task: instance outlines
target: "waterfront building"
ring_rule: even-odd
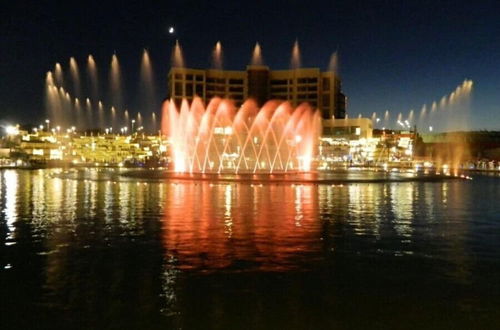
[[[248,98],[252,98],[261,106],[268,100],[275,99],[288,101],[295,107],[307,101],[312,107],[320,109],[323,119],[344,118],[346,114],[346,98],[341,89],[341,81],[337,74],[331,71],[323,72],[318,68],[302,68],[287,70],[270,70],[269,66],[259,65],[248,65],[245,71],[236,71],[208,69],[196,69],[180,67],[173,67],[168,74],[168,98],[172,99],[179,105],[184,98],[190,101],[196,96],[201,97],[206,103],[213,97],[217,96],[232,99],[238,107]]]

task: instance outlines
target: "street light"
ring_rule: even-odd
[[[50,131],[50,121],[51,120],[47,119],[45,121],[47,125],[47,131]]]
[[[132,119],[131,122],[131,133],[135,132],[134,131],[134,129],[135,119]]]

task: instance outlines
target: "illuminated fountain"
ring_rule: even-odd
[[[184,99],[179,110],[174,102],[165,101],[162,111],[162,131],[168,140],[169,153],[175,172],[204,173],[267,173],[300,172],[310,171],[321,128],[321,118],[319,112],[304,104],[294,109],[288,102],[269,101],[260,110],[254,101],[248,100],[238,109],[227,99],[213,98],[205,108],[200,98],[195,98],[190,106]]]

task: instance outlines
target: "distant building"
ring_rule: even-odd
[[[348,118],[344,119],[337,119],[323,120],[323,136],[326,136],[334,138],[343,138],[349,140],[355,140],[363,138],[368,139],[372,138],[373,132],[373,124],[371,119],[367,118]]]
[[[294,107],[306,101],[313,107],[318,108],[321,112],[323,119],[344,118],[346,113],[346,98],[341,89],[341,82],[338,76],[332,72],[321,72],[319,68],[304,68],[289,70],[270,70],[268,66],[258,65],[248,65],[245,71],[231,71],[210,69],[206,70],[176,67],[172,68],[168,75],[168,97],[172,99],[179,104],[184,97],[190,101],[196,96],[200,97],[206,102],[216,96],[233,99],[238,107],[248,98],[253,98],[260,106],[270,99],[288,100]]]

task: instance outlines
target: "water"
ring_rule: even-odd
[[[476,176],[473,181],[466,180],[435,182],[365,183],[337,185],[304,185],[189,182],[158,182],[116,177],[116,173],[108,170],[91,170],[53,176],[57,170],[2,170],[0,174],[0,265],[2,301],[1,312],[2,328],[141,329],[328,329],[404,328],[409,329],[491,329],[500,325],[500,258],[499,177]]]
[[[191,105],[184,98],[179,110],[173,101],[164,101],[162,108],[162,131],[168,138],[170,144],[169,151],[176,172],[207,173],[205,172],[220,173],[228,171],[235,173],[243,172],[252,173],[262,172],[266,173],[296,171],[310,171],[321,128],[321,119],[319,111],[313,109],[306,104],[300,105],[294,110],[289,102],[268,101],[260,110],[254,101],[248,99],[238,110],[230,100],[213,97],[205,108],[200,97],[195,97]]]

